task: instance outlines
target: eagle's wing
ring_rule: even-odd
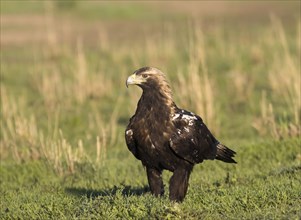
[[[125,137],[126,143],[128,148],[136,158],[140,160],[140,158],[138,154],[137,145],[135,140],[134,137],[133,129],[131,128],[130,123],[126,129],[125,133]]]
[[[211,133],[200,117],[190,112],[183,110],[179,109],[172,119],[174,125],[177,131],[171,136],[170,141],[170,146],[173,151],[180,157],[194,164],[202,162],[205,159],[214,159],[216,156],[218,142]]]

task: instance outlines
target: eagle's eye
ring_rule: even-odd
[[[142,74],[143,79],[144,78],[147,78],[149,76],[146,74]]]

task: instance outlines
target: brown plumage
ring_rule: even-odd
[[[168,170],[174,173],[170,180],[169,195],[170,199],[176,201],[182,201],[186,195],[189,177],[194,165],[208,159],[212,160],[215,159],[230,163],[236,163],[234,159],[235,152],[218,142],[206,126],[198,115],[178,108],[173,101],[170,87],[167,82],[164,73],[155,68],[149,67],[143,67],[134,72],[127,80],[126,85],[137,85],[142,88],[143,92],[137,106],[136,112],[131,118],[125,132],[125,137],[128,148],[136,158],[140,160],[145,167],[151,192],[156,196],[163,195],[164,191],[163,181],[161,175],[163,170]]]

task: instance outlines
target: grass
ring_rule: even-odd
[[[261,12],[261,3],[246,7],[245,3],[236,3],[234,12],[226,2],[222,11],[219,6],[203,3],[199,16],[197,12],[200,3],[192,2],[184,6],[179,3],[144,4],[136,3],[126,4],[89,2],[84,5],[80,2],[62,4],[50,2],[31,2],[22,8],[16,1],[1,1],[1,69],[0,194],[0,219],[201,219],[299,219],[301,215],[300,198],[301,181],[300,118],[300,21],[296,18],[300,17],[296,1],[280,7],[279,3],[267,2],[263,4],[276,14],[269,16]],[[167,194],[161,198],[153,198],[149,192],[144,168],[128,151],[124,142],[124,129],[130,116],[134,113],[141,91],[137,88],[125,89],[125,79],[135,70],[144,65],[155,66],[166,72],[174,92],[174,98],[179,106],[200,114],[208,126],[221,141],[236,151],[238,164],[231,165],[216,161],[207,161],[195,167],[191,177],[188,195],[182,204],[171,203],[168,199],[168,181],[171,175],[168,171],[163,175]],[[212,14],[203,13],[206,7]],[[239,12],[245,10],[248,17]],[[187,10],[193,13],[194,17],[190,16]],[[252,10],[257,11],[252,18]]]
[[[118,160],[114,159],[107,161],[105,166],[96,170],[89,164],[80,164],[81,168],[74,174],[59,177],[42,162],[28,162],[26,166],[9,163],[2,163],[1,170],[2,179],[1,186],[1,211],[3,219],[20,217],[27,218],[37,218],[46,219],[53,218],[66,219],[75,218],[79,219],[92,218],[114,219],[119,218],[199,218],[220,219],[224,218],[233,219],[242,218],[246,219],[261,218],[289,218],[293,219],[300,215],[300,174],[301,170],[300,161],[297,156],[299,152],[297,139],[273,143],[261,143],[261,145],[251,145],[245,146],[238,156],[239,166],[233,166],[225,165],[219,162],[206,162],[202,165],[196,167],[192,175],[189,192],[183,204],[173,204],[169,202],[167,195],[159,199],[152,197],[146,190],[146,179],[141,173],[143,169],[136,161],[127,156]],[[168,174],[164,175],[166,181]],[[243,160],[248,157],[248,161]]]

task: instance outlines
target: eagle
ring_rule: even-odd
[[[135,157],[140,160],[146,169],[147,177],[151,193],[156,196],[162,196],[164,193],[164,187],[162,177],[162,171],[167,170],[173,172],[169,182],[169,200],[177,202],[182,202],[186,195],[188,187],[188,181],[194,165],[201,163],[205,160],[212,160],[216,159],[229,163],[237,163],[233,158],[236,152],[223,145],[214,137],[205,124],[201,117],[191,112],[177,107],[172,97],[172,92],[164,73],[158,69],[153,67],[144,67],[137,70],[126,79],[126,86],[133,85],[139,86],[142,90],[142,94],[138,102],[135,114],[130,118],[129,123],[125,131],[125,139],[128,148]]]

